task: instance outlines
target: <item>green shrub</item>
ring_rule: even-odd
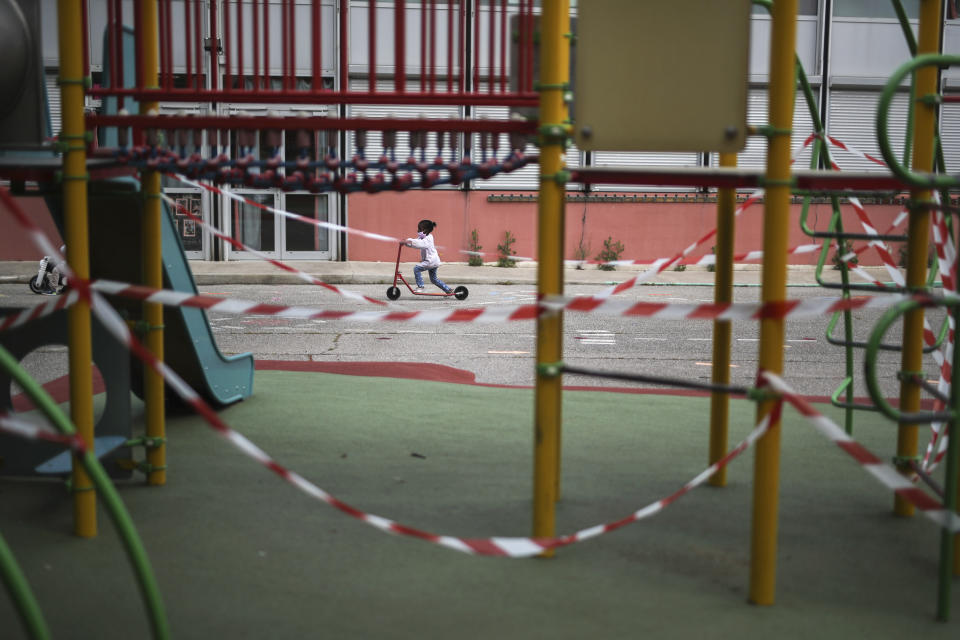
[[[481,252],[482,247],[479,243],[479,237],[477,228],[471,231],[471,237],[468,249],[473,252]],[[468,266],[483,266],[483,257],[479,255],[470,254],[468,258]]]
[[[843,240],[841,245],[837,249],[834,254],[832,260],[834,270],[840,270],[844,264],[842,256],[849,254],[853,251],[853,246],[851,240]],[[858,256],[856,254],[846,262],[852,265],[858,265]]]
[[[515,243],[516,239],[509,230],[504,232],[504,242],[497,244],[498,256],[497,267],[515,267],[517,262],[510,257],[517,254],[511,247]]]
[[[611,271],[615,270],[616,266],[612,264],[606,264],[618,260],[626,247],[619,241],[614,241],[610,235],[603,243],[603,248],[595,258],[600,262],[598,269]]]

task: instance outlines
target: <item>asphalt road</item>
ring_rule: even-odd
[[[450,323],[435,325],[396,322],[362,323],[346,320],[293,319],[259,315],[241,316],[210,313],[210,320],[219,346],[224,353],[252,352],[259,359],[330,361],[421,362],[446,365],[474,372],[477,382],[511,385],[533,385],[535,352],[535,323],[531,321],[500,323]],[[712,322],[625,318],[568,312],[565,316],[564,361],[582,368],[708,381],[711,373]],[[828,318],[790,320],[786,326],[785,377],[801,394],[830,395],[845,376],[844,349],[825,340]],[[213,285],[200,288],[204,294],[285,305],[299,305],[341,310],[369,310],[372,305],[343,298],[321,288],[304,285]],[[536,298],[530,285],[471,285],[469,299],[462,302],[449,298],[414,297],[405,290],[396,304],[403,308],[420,310],[530,303]],[[733,326],[732,383],[750,385],[755,377],[758,348],[758,323],[744,321]],[[704,286],[641,286],[620,295],[639,301],[689,303],[712,302],[712,288]],[[47,347],[25,359],[25,366],[44,380],[66,372],[66,355],[62,347]],[[900,354],[881,351],[881,386],[887,396],[897,396],[896,371]],[[0,306],[22,306],[42,300],[19,285],[0,285]],[[881,312],[859,310],[854,313],[855,338],[865,340]],[[584,376],[566,376],[565,384],[589,386],[630,386],[622,382]],[[832,296],[835,292],[818,288],[790,287],[789,298]],[[384,285],[346,285],[342,288],[385,299]],[[735,302],[758,301],[761,292],[756,286],[735,288]],[[855,387],[857,395],[866,395],[862,375],[862,350],[856,350]],[[595,293],[603,287],[582,285],[566,288],[569,295]],[[936,370],[931,356],[926,357],[924,366],[931,380]],[[899,327],[895,327],[887,342],[899,340]],[[936,312],[933,321],[939,326],[943,313]]]

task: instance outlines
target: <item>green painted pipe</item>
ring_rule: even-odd
[[[143,600],[149,616],[153,637],[159,640],[167,640],[170,636],[163,601],[151,566],[139,536],[130,517],[104,469],[93,451],[87,450],[80,459],[101,497],[124,545],[128,557],[134,568]],[[0,366],[24,391],[27,396],[61,434],[73,435],[76,431],[69,419],[49,395],[20,365],[7,350],[0,346]]]
[[[45,622],[38,602],[35,597],[12,552],[2,537],[0,535],[0,576],[11,595],[22,623],[32,639],[37,640],[45,640],[51,637]]]

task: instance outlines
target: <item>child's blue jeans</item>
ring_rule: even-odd
[[[419,265],[414,265],[414,273],[417,286],[422,288],[424,285],[422,275],[422,271],[427,271],[431,282],[438,287],[442,289],[445,293],[449,293],[451,289],[437,276],[437,267],[430,268]]]

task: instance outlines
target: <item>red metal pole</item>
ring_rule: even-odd
[[[245,49],[243,45],[243,20],[244,4],[239,1],[236,6],[236,22],[237,38],[236,54],[237,62],[237,75],[239,79],[239,87],[242,91],[245,87],[245,79],[244,65]]]
[[[506,91],[506,54],[507,32],[507,0],[501,0],[500,39],[500,92],[503,93]]]
[[[528,92],[533,90],[534,80],[534,57],[535,53],[534,44],[535,12],[534,14],[534,0],[528,0],[529,15],[528,15],[525,46],[526,50],[526,85],[522,90]]]
[[[473,77],[473,93],[479,93],[479,33],[480,15],[479,6],[480,0],[475,0],[474,5],[474,36],[472,44],[474,54],[473,57],[474,64]]]
[[[203,84],[201,80],[203,74],[202,69],[202,58],[203,44],[201,26],[201,2],[198,0],[194,0],[194,40],[196,53],[195,88],[199,89],[203,88]]]
[[[282,81],[281,85],[285,90],[289,90],[288,75],[288,63],[289,49],[286,43],[286,39],[289,28],[288,21],[287,4],[287,0],[282,0],[280,8],[281,12],[281,75]]]
[[[340,88],[341,92],[349,92],[349,67],[348,54],[349,50],[348,46],[349,12],[349,1],[342,0],[341,4],[340,17],[340,80],[341,84]]]
[[[291,90],[295,90],[297,85],[296,80],[297,75],[296,54],[296,4],[294,0],[290,0],[289,7],[289,24],[290,28],[288,37],[285,39],[288,43],[290,53],[289,54],[290,74],[289,81]]]
[[[318,91],[322,89],[321,69],[322,65],[321,59],[322,55],[321,44],[321,16],[322,4],[315,1],[312,5],[312,28],[312,85],[313,91]]]
[[[253,75],[252,90],[258,91],[261,85],[260,75],[260,27],[259,0],[253,0],[252,7],[252,27],[253,49]]]
[[[464,94],[466,85],[467,71],[464,66],[465,60],[465,54],[466,40],[465,35],[466,28],[465,17],[465,0],[459,0],[458,15],[459,20],[458,39],[459,58],[458,62],[459,66],[460,83],[459,92]]]
[[[446,51],[447,69],[447,92],[453,92],[453,71],[454,53],[453,49],[454,43],[453,22],[454,4],[454,0],[447,0],[447,47]]]
[[[230,31],[229,8],[229,0],[223,0],[223,40],[224,62],[224,90],[228,92],[232,91],[232,84],[230,62],[231,62],[230,49]],[[211,2],[212,5],[217,3]]]
[[[107,20],[108,40],[109,62],[108,68],[111,86],[115,88],[121,86],[118,82],[118,76],[116,70],[116,43],[113,30],[113,24],[116,18],[114,11],[114,2],[109,0],[107,4]],[[137,75],[137,86],[141,88],[141,84],[139,73]],[[138,20],[135,25],[140,25]]]
[[[405,50],[406,46],[405,37],[405,0],[396,0],[395,5],[395,74],[394,83],[396,92],[401,93],[405,92]]]
[[[430,33],[429,50],[430,61],[429,66],[429,74],[430,80],[429,84],[431,93],[435,93],[436,69],[436,4],[437,0],[429,0],[429,29]]]
[[[496,25],[495,21],[496,15],[495,4],[495,0],[489,0],[488,9],[488,69],[488,93],[494,93],[495,83],[494,77],[495,65],[496,37]]]
[[[191,7],[193,0],[184,0],[184,7],[185,32],[186,66],[186,77],[185,87],[193,87],[193,46],[194,42],[192,36],[193,36]]]
[[[520,0],[518,27],[517,54],[517,92],[522,92],[525,85],[525,65],[526,63],[524,46],[527,15],[526,10],[526,0]]]
[[[427,37],[426,10],[421,2],[420,13],[421,18],[420,21],[420,91],[422,93],[426,91],[427,79],[427,61],[426,63]]]
[[[212,90],[217,91],[220,87],[219,60],[219,55],[217,45],[218,35],[217,2],[209,2],[209,36],[211,44],[210,53],[210,66],[211,80],[210,85]]]
[[[369,0],[368,9],[369,32],[368,67],[368,77],[369,91],[372,93],[376,92],[376,0]]]
[[[270,31],[269,22],[269,2],[264,2],[263,13],[263,77],[257,79],[257,85],[261,88],[268,88],[271,86],[270,81],[270,52],[269,35]]]
[[[172,6],[170,0],[166,0],[167,7],[165,15],[166,23],[166,38],[161,46],[165,46],[165,51],[167,74],[167,78],[166,89],[173,89],[174,80],[173,49],[172,10]]]

